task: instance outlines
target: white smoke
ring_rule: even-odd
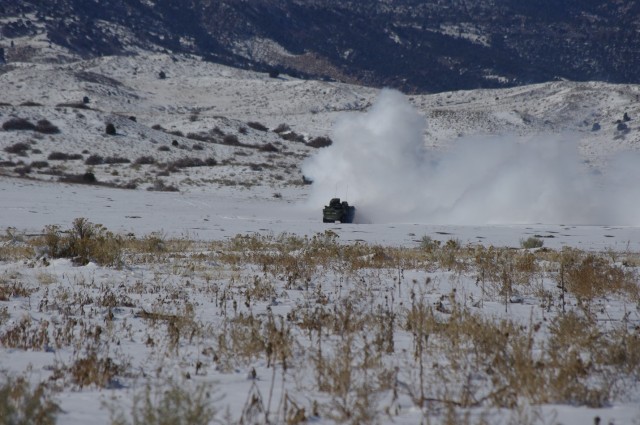
[[[635,188],[640,172],[636,171],[640,163],[635,155],[612,159],[611,171],[598,176],[590,172],[578,154],[577,139],[568,135],[543,135],[527,138],[499,136],[466,138],[442,155],[426,150],[423,136],[426,123],[401,93],[384,89],[370,111],[364,114],[346,116],[336,124],[332,137],[334,145],[322,149],[303,164],[303,173],[314,181],[309,201],[315,207],[325,204],[334,196],[345,198],[357,207],[356,222],[395,222],[402,221],[449,224],[515,224],[542,223],[635,225],[640,223],[640,190]]]

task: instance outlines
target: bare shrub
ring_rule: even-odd
[[[191,132],[186,135],[186,138],[203,142],[213,142],[214,140],[209,136]]]
[[[290,126],[287,124],[284,123],[280,124],[272,131],[279,134],[282,133],[287,132],[291,130]]]
[[[544,242],[541,238],[537,237],[528,237],[530,238],[520,240],[520,246],[525,249],[529,249],[540,248],[544,245]]]
[[[256,130],[265,132],[268,131],[268,127],[258,122],[248,122],[247,125],[248,126]]]
[[[55,106],[58,107],[69,107],[75,109],[83,109],[88,110],[93,109],[86,104],[82,102],[63,102],[65,103],[60,103]]]
[[[48,159],[51,160],[59,160],[63,161],[70,160],[82,160],[83,156],[80,154],[69,154],[56,151],[55,151],[50,154],[49,153]]]
[[[195,157],[191,158],[184,157],[186,158],[181,158],[171,162],[171,163],[167,164],[167,169],[178,168],[202,167],[205,166],[213,166],[217,165],[217,161],[215,158],[211,157],[204,160]]]
[[[4,151],[8,153],[15,154],[23,156],[26,155],[26,152],[31,149],[31,146],[25,143],[19,142],[12,145],[8,146],[4,148]]]
[[[239,140],[237,136],[232,134],[229,134],[224,136],[222,141],[224,144],[231,145],[236,145],[236,146],[240,144]]]
[[[31,387],[26,379],[21,377],[16,378],[8,377],[4,377],[0,386],[0,423],[5,424],[9,424],[24,425],[28,424],[53,425],[56,423],[56,417],[60,410],[59,406],[53,399],[51,391],[42,383],[34,388]]]
[[[30,164],[31,166],[31,167],[40,169],[49,167],[49,163],[46,161],[34,161]]]
[[[132,162],[127,158],[114,156],[112,157],[108,157],[104,159],[104,163],[107,164],[126,164]]]
[[[199,384],[194,387],[189,385],[181,384],[171,381],[168,389],[161,389],[156,385],[147,384],[142,391],[138,391],[134,396],[130,414],[131,420],[118,406],[112,405],[108,407],[116,419],[114,425],[144,424],[151,425],[187,425],[208,424],[213,422],[217,412],[214,405],[211,388],[204,384]]]
[[[281,138],[288,141],[292,141],[301,143],[305,143],[305,139],[304,136],[299,134],[292,131],[288,132],[282,133],[279,134]]]
[[[56,134],[60,133],[60,132],[59,128],[46,119],[43,119],[38,121],[34,131],[36,131],[40,133],[47,134]]]
[[[36,125],[35,125],[28,120],[23,118],[13,118],[3,123],[2,128],[6,131],[32,131],[36,129]]]
[[[221,137],[225,136],[225,133],[217,126],[215,126],[211,131],[210,129],[210,134]]]
[[[26,165],[24,166],[15,168],[14,171],[16,173],[21,176],[31,173],[32,170],[30,165]]]
[[[99,155],[95,154],[94,155],[90,155],[85,161],[86,166],[87,165],[100,165],[104,163],[105,161],[103,157]]]
[[[75,360],[67,369],[73,383],[77,385],[81,388],[93,385],[100,388],[107,388],[114,385],[116,377],[124,372],[124,368],[120,365],[116,364],[111,357],[99,357],[96,351],[91,350],[85,357],[81,357]]]
[[[175,186],[171,185],[167,185],[163,180],[159,179],[157,179],[152,187],[150,187],[146,190],[152,191],[171,192],[179,192],[179,189]]]
[[[263,152],[279,152],[279,149],[274,146],[273,144],[269,143],[268,143],[261,146],[260,146],[259,150]]]
[[[71,258],[78,264],[86,264],[91,261],[108,266],[117,266],[121,264],[122,238],[114,234],[99,224],[94,224],[83,218],[76,218],[73,223],[72,228],[64,235],[58,226],[45,226],[42,243],[47,247],[50,256],[55,257]]]
[[[12,327],[6,330],[0,337],[0,342],[3,346],[13,348],[25,350],[37,350],[42,351],[50,344],[50,340],[48,332],[48,321],[43,321],[35,324],[30,317],[26,316]]]
[[[77,184],[98,184],[98,180],[93,172],[88,171],[80,174],[65,174],[59,179],[61,182]]]
[[[601,297],[609,294],[620,293],[626,288],[629,283],[633,281],[632,276],[622,268],[618,266],[609,264],[608,260],[593,254],[589,254],[571,265],[568,269],[566,279],[566,286],[567,290],[581,300],[591,300],[596,297]]]
[[[322,148],[330,146],[334,143],[332,141],[329,137],[317,137],[306,143],[306,145],[315,148]]]
[[[134,164],[139,165],[148,165],[153,164],[157,161],[151,156],[140,156],[142,157],[138,157],[134,162]]]
[[[116,133],[116,129],[114,124],[112,123],[107,123],[105,127],[105,133],[108,135],[115,135]]]

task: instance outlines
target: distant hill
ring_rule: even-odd
[[[41,31],[49,42],[66,48],[83,58],[134,53],[139,49],[196,54],[215,62],[258,71],[285,72],[296,76],[329,79],[374,86],[390,86],[409,92],[438,92],[450,90],[506,87],[563,79],[582,81],[595,80],[616,83],[639,83],[640,75],[637,59],[640,48],[640,2],[629,0],[541,0],[533,2],[518,0],[448,0],[444,1],[394,0],[381,1],[297,0],[192,0],[187,2],[171,0],[0,0],[0,48],[4,48],[7,61],[11,61],[11,40]]]

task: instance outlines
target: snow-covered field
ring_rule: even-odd
[[[139,416],[180,414],[185,423],[203,423],[186,412],[199,406],[221,423],[589,423],[640,423],[640,290],[638,278],[640,238],[635,181],[610,186],[627,175],[614,154],[635,158],[639,140],[639,86],[560,82],[503,90],[416,95],[392,102],[391,123],[379,118],[378,90],[342,84],[281,78],[232,69],[193,58],[150,54],[63,63],[10,62],[0,74],[0,125],[18,117],[34,124],[47,119],[58,131],[0,130],[0,370],[13,379],[22,376],[33,386],[44,382],[48,396],[59,405],[58,424],[117,423]],[[536,162],[520,161],[534,150],[510,151],[534,176],[505,171],[510,179],[480,179],[483,143],[496,138],[507,144],[541,144],[540,138],[570,138],[576,150],[565,158],[545,151]],[[321,207],[333,194],[359,202],[359,224],[322,224]],[[406,157],[415,155],[416,137],[429,154],[417,157],[431,163],[456,165],[444,174],[441,167],[407,169]],[[509,181],[521,184],[537,197],[509,203]],[[91,248],[85,257],[62,252],[74,237]],[[524,202],[533,202],[535,215],[508,214],[496,218],[496,208],[518,212]],[[332,147],[317,149],[307,144],[319,135],[334,138]],[[94,234],[82,238],[72,224],[82,216]],[[474,161],[458,161],[469,156],[448,154],[475,143]],[[416,201],[418,192],[441,210],[436,214]],[[80,155],[79,159],[50,159],[53,152]],[[368,201],[372,187],[385,195],[374,203]],[[580,177],[583,172],[587,186],[557,179]],[[553,210],[558,194],[566,200],[566,209]],[[528,237],[544,247],[523,248]],[[108,122],[115,124],[116,135],[104,134]],[[309,169],[314,184],[302,184]],[[500,183],[478,189],[477,182]],[[427,122],[415,125],[414,113]],[[106,262],[102,252],[116,253]]]

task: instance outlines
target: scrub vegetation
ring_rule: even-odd
[[[113,397],[103,407],[112,424],[215,423],[384,423],[420,411],[420,420],[435,423],[490,423],[492,412],[505,408],[515,423],[536,423],[540,405],[562,405],[603,407],[633,395],[640,380],[640,286],[638,278],[639,255],[632,252],[587,252],[575,249],[517,248],[462,244],[457,239],[438,240],[426,235],[411,248],[341,242],[331,229],[308,238],[291,234],[243,234],[225,241],[199,241],[186,238],[171,239],[159,232],[143,236],[117,234],[79,217],[66,229],[48,225],[39,236],[8,234],[0,242],[0,348],[9,357],[25,352],[52,353],[43,363],[24,370],[5,370],[0,382],[1,423],[53,422],[64,414],[57,410],[56,396],[69,391],[110,390]],[[246,401],[241,409],[231,407],[240,392]]]

